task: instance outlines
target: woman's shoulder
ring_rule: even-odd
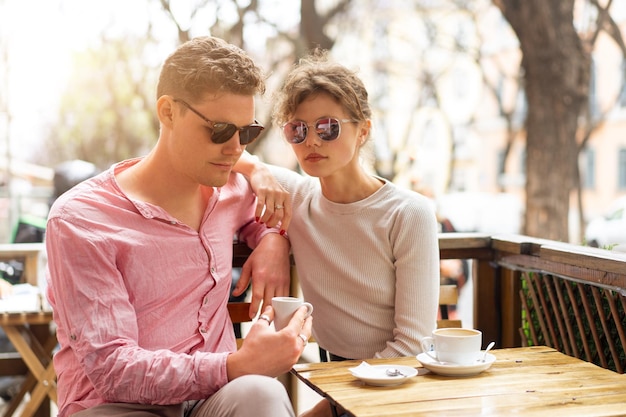
[[[403,203],[401,204],[417,207],[423,207],[427,208],[434,207],[434,202],[429,198],[417,192],[400,186],[384,178],[379,178],[384,182],[383,191],[384,198],[392,200],[395,203]]]

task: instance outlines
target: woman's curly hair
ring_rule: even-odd
[[[273,117],[274,122],[280,126],[289,121],[300,104],[309,98],[321,93],[326,93],[332,97],[347,110],[351,118],[360,122],[371,118],[371,111],[368,99],[368,93],[363,83],[356,73],[337,63],[330,61],[327,51],[318,49],[309,55],[301,59],[293,68],[287,76],[282,87],[275,95]]]

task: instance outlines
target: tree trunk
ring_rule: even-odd
[[[568,242],[568,225],[569,203],[577,161],[576,134],[578,118],[582,108],[588,104],[590,56],[584,49],[581,41],[573,25],[574,0],[494,0],[518,36],[523,55],[522,66],[525,72],[525,89],[528,103],[526,154],[526,197],[525,234],[537,237]]]

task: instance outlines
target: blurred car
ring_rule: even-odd
[[[585,241],[590,246],[619,251],[626,252],[626,197],[622,197],[614,201],[609,207],[609,209],[605,215],[592,219],[588,224],[585,230]]]

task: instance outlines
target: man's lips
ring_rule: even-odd
[[[217,167],[223,169],[232,169],[234,163],[230,162],[213,162],[212,164]]]

